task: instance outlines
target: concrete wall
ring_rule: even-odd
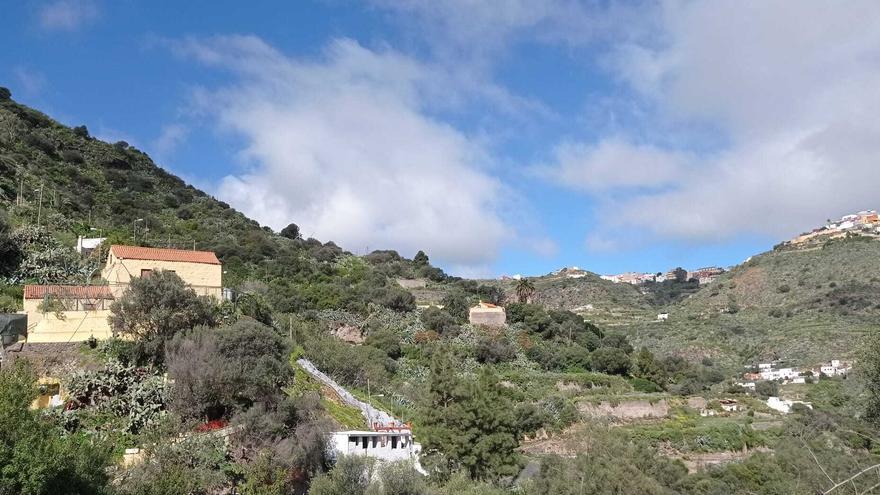
[[[403,288],[410,289],[421,288],[425,288],[427,285],[427,279],[404,279],[400,278],[402,279],[397,279],[397,283]]]
[[[503,308],[478,308],[471,308],[469,314],[469,322],[474,325],[497,326],[504,326],[506,323],[506,315]]]
[[[132,279],[140,277],[142,270],[170,270],[175,272],[182,280],[188,284],[200,295],[209,295],[220,300],[222,296],[222,265],[218,265],[202,263],[178,262],[148,260],[120,259],[111,253],[108,258],[108,263],[102,272],[102,278],[107,280],[115,297],[120,297],[130,283]]]
[[[62,319],[57,318],[54,313],[42,313],[35,308],[41,300],[25,300],[25,310],[28,314],[28,343],[50,343],[81,342],[93,337],[99,340],[111,338],[112,333],[108,318],[110,310],[84,311],[64,311]]]

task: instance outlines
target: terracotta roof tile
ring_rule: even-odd
[[[112,245],[111,252],[117,257],[123,259],[153,260],[158,261],[183,262],[211,264],[221,265],[214,252],[208,251],[201,251],[145,247],[121,245]]]
[[[63,298],[86,299],[114,299],[113,295],[109,287],[105,285],[92,285],[84,286],[62,285],[24,285],[24,299],[42,299],[48,294]]]

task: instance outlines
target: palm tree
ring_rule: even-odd
[[[518,299],[520,303],[527,303],[535,291],[535,286],[529,279],[525,278],[520,278],[515,287],[515,291],[517,295]]]

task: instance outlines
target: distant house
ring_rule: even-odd
[[[23,310],[28,316],[27,342],[32,343],[65,342],[81,342],[93,337],[97,339],[105,339],[110,337],[112,333],[108,320],[110,305],[115,298],[109,286],[102,285],[76,286],[72,285],[24,285]]]
[[[838,360],[833,360],[828,364],[822,365],[819,370],[823,374],[827,376],[841,376],[845,375],[850,371],[850,367],[845,365]]]
[[[118,245],[112,245],[109,251],[106,265],[102,272],[102,276],[108,283],[117,297],[125,290],[134,278],[147,277],[157,270],[165,270],[174,272],[198,294],[211,296],[220,301],[222,294],[222,266],[215,253],[208,251],[185,250]]]
[[[469,309],[469,322],[473,325],[493,326],[497,327],[506,325],[506,314],[503,307],[481,301],[480,300],[479,304]]]
[[[687,273],[687,280],[693,279],[697,280],[699,284],[705,284],[711,282],[726,271],[722,268],[718,267],[704,267]]]
[[[657,316],[657,320],[660,321],[667,321],[669,316],[669,314],[667,313],[659,313]]]

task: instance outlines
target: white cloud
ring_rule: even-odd
[[[470,0],[371,0],[372,4],[397,14],[403,26],[408,28],[439,55],[462,63],[473,62],[491,64],[497,63],[497,55],[506,51],[517,42],[523,40],[576,46],[613,36],[627,36],[640,25],[631,21],[641,10],[640,2],[611,2],[603,5],[598,2],[565,0],[546,0],[538,2],[530,0],[502,0],[492,1]]]
[[[13,74],[21,89],[27,94],[32,96],[40,93],[47,87],[47,79],[42,73],[22,66],[19,66],[13,69]]]
[[[54,31],[75,31],[84,26],[94,21],[99,15],[99,10],[97,4],[91,0],[55,0],[44,5],[40,10],[38,14],[41,27],[47,30]]]
[[[617,137],[611,137],[593,145],[571,142],[563,142],[554,149],[552,165],[545,165],[534,168],[534,172],[539,176],[570,187],[596,192],[612,189],[641,187],[654,188],[672,185],[686,172],[688,163],[691,158],[684,153],[669,151],[650,145],[635,145]]]
[[[409,256],[422,248],[436,260],[457,266],[458,272],[482,270],[496,258],[500,244],[513,235],[500,216],[505,186],[486,171],[494,165],[481,142],[428,115],[426,98],[433,90],[435,70],[391,50],[371,51],[348,39],[333,42],[319,61],[291,59],[254,37],[239,36],[187,41],[173,45],[179,53],[234,73],[236,82],[220,89],[196,91],[197,106],[215,119],[223,129],[245,139],[241,157],[248,166],[242,173],[227,176],[218,187],[217,194],[249,215],[277,229],[292,221],[300,225],[303,232],[325,240],[333,240],[351,250],[394,248]]]
[[[184,124],[174,123],[163,126],[158,137],[153,143],[153,148],[160,159],[167,159],[179,146],[185,142],[190,130]]]
[[[724,240],[743,233],[787,237],[848,211],[880,206],[872,176],[877,172],[880,153],[880,50],[880,3],[870,0],[848,3],[847,8],[821,1],[788,2],[782,1],[745,2],[733,0],[710,2],[664,1],[662,22],[649,41],[622,43],[607,58],[609,66],[646,106],[657,109],[650,124],[656,129],[673,124],[682,129],[709,129],[721,136],[721,145],[707,151],[691,142],[646,146],[643,139],[611,137],[612,146],[600,139],[598,146],[563,144],[550,168],[550,176],[574,188],[587,189],[594,194],[625,186],[652,186],[654,181],[667,186],[610,196],[598,194],[603,206],[600,217],[609,219],[594,238],[603,239],[634,227],[657,236],[703,240]],[[684,167],[677,158],[684,150],[692,157]]]

